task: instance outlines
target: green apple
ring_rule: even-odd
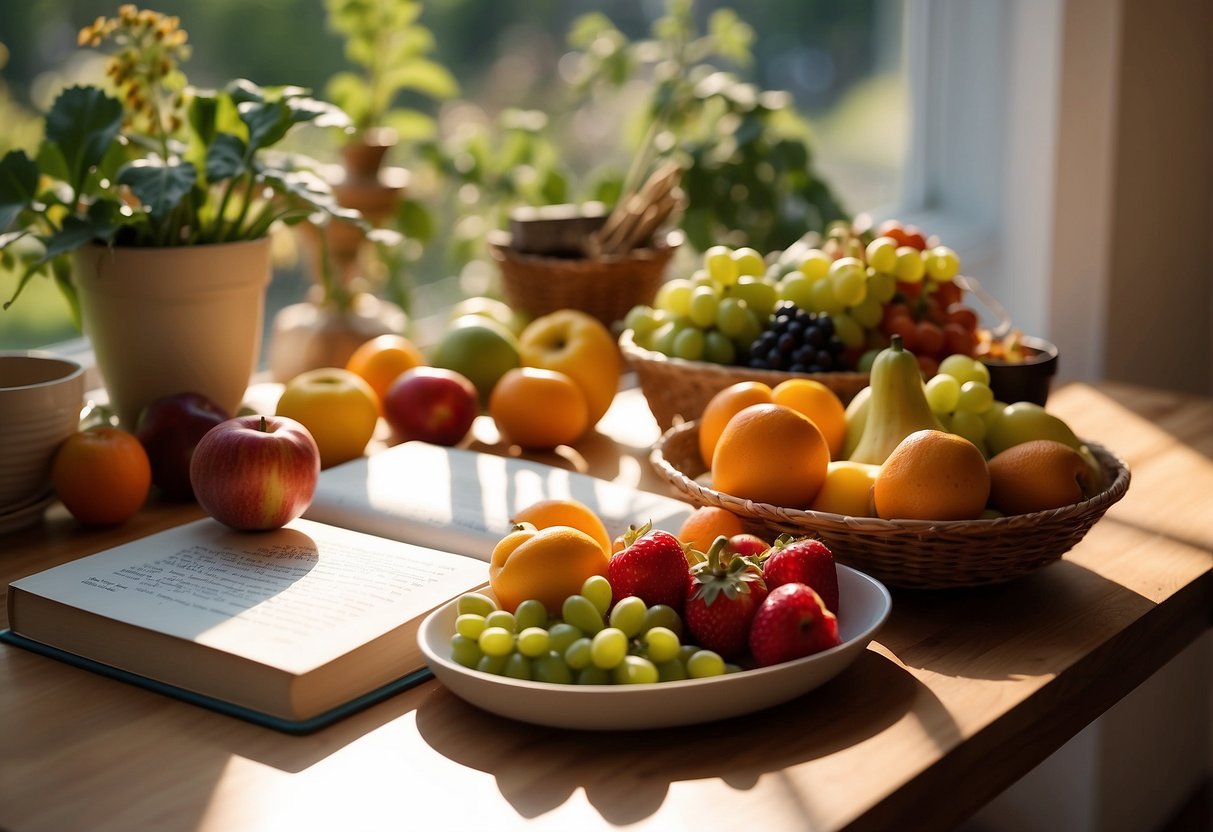
[[[486,296],[472,296],[455,303],[448,315],[448,321],[453,321],[466,315],[480,315],[488,318],[504,326],[516,336],[522,332],[529,320],[528,316],[514,309],[502,300]]]
[[[1032,402],[1022,401],[1007,405],[996,418],[988,421],[986,438],[991,454],[995,455],[1011,447],[1027,441],[1042,439],[1052,439],[1078,450],[1082,443],[1067,424],[1062,419],[1048,412],[1041,406]]]
[[[468,378],[476,388],[482,405],[486,405],[493,386],[505,372],[521,365],[518,340],[510,330],[501,324],[483,315],[467,314],[453,319],[430,352],[431,366],[452,370]]]

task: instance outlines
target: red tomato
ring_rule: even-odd
[[[918,348],[917,353],[922,356],[938,356],[943,352],[946,343],[944,331],[938,324],[928,320],[924,320],[917,323],[917,336]]]

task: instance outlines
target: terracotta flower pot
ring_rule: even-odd
[[[161,396],[187,391],[201,393],[234,414],[239,407],[258,361],[262,336],[265,292],[272,274],[269,238],[211,245],[156,248],[86,247],[75,253],[73,279],[78,290],[84,331],[90,337],[100,373],[121,426],[132,430],[143,407]]]

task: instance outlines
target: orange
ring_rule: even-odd
[[[809,506],[810,510],[857,517],[870,517],[876,515],[872,505],[872,489],[880,466],[847,460],[830,461],[825,481],[817,495]]]
[[[1028,441],[1011,447],[994,456],[988,463],[991,487],[989,501],[991,506],[1005,514],[1021,514],[1057,508],[1079,502],[1094,491],[1092,471],[1078,451],[1068,445],[1054,440],[1041,439]]]
[[[700,506],[693,510],[682,523],[677,536],[682,543],[689,544],[698,551],[707,552],[710,548],[713,541],[719,536],[731,537],[745,532],[742,520],[734,513],[718,506]]]
[[[99,426],[69,436],[57,449],[52,465],[52,484],[56,494],[71,514],[82,524],[90,526],[111,526],[125,522],[138,512],[145,502],[151,488],[151,468],[145,449],[133,434],[111,426]]]
[[[587,534],[601,544],[605,553],[610,554],[612,550],[612,540],[603,522],[596,512],[587,505],[577,500],[552,498],[538,501],[529,505],[516,513],[512,519],[513,523],[532,523],[538,530],[558,525],[575,528]]]
[[[912,433],[902,440],[881,466],[873,486],[874,505],[878,516],[885,519],[950,520],[966,520],[978,518],[985,509],[990,490],[990,476],[983,454],[972,442],[957,435],[932,429],[924,429]]]
[[[520,367],[506,371],[493,387],[488,404],[488,412],[501,432],[513,443],[528,449],[552,449],[559,445],[572,443],[584,434],[590,425],[589,405],[581,387],[565,373],[532,367]]]
[[[813,379],[793,378],[779,384],[771,390],[771,399],[774,403],[783,405],[799,412],[811,419],[818,427],[827,441],[832,459],[840,459],[846,435],[846,415],[844,406],[836,394],[822,383]]]
[[[598,541],[581,531],[568,526],[554,526],[540,530],[528,523],[522,523],[498,542],[492,553],[489,566],[490,585],[502,608],[513,612],[523,600],[534,599],[541,601],[550,613],[559,613],[566,597],[579,593],[586,579],[593,575],[607,575],[608,555]]]
[[[344,368],[363,378],[373,389],[379,402],[383,401],[393,381],[405,371],[428,363],[423,352],[405,336],[397,334],[384,334],[370,339],[358,346],[348,360]]]
[[[708,402],[699,420],[699,448],[704,465],[710,468],[715,447],[721,433],[730,419],[744,408],[754,404],[771,402],[771,388],[764,383],[756,381],[742,381],[729,386],[715,393]]]
[[[771,402],[745,407],[728,421],[716,445],[711,467],[713,488],[737,497],[789,508],[803,508],[809,505],[820,489],[827,475],[829,461],[829,449],[819,428],[809,419],[795,410]]]

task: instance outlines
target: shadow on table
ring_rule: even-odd
[[[616,825],[635,823],[652,815],[662,806],[673,783],[717,778],[738,791],[752,788],[761,776],[841,751],[885,730],[915,708],[931,712],[928,718],[944,726],[939,741],[953,743],[958,730],[944,708],[913,676],[882,655],[868,649],[851,667],[827,684],[791,702],[751,715],[703,725],[646,731],[582,732],[533,726],[492,715],[463,702],[442,686],[434,689],[416,711],[418,733],[435,750],[458,763],[493,775],[504,798],[525,818],[536,818],[561,806],[580,788],[605,820]],[[482,737],[480,742],[468,743],[468,736]],[[856,714],[867,715],[860,723]]]

